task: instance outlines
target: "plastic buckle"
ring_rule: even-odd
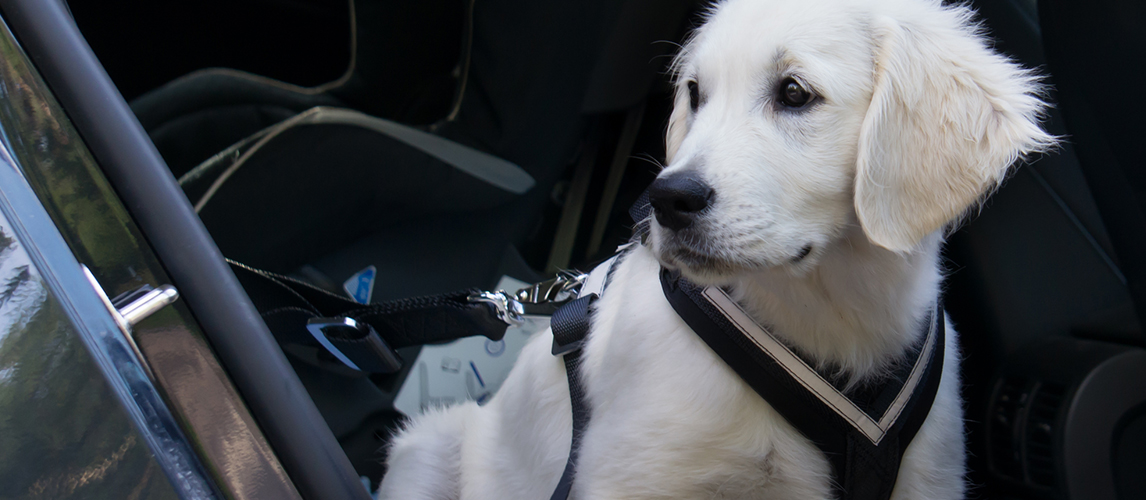
[[[551,354],[555,356],[561,356],[568,353],[580,350],[583,345],[585,340],[584,338],[565,344],[559,343],[555,336],[551,349]]]
[[[551,353],[555,356],[560,356],[580,350],[583,346],[589,332],[590,324],[589,316],[590,312],[589,308],[598,297],[597,293],[591,293],[566,303],[563,307],[564,311],[553,314],[553,338]],[[561,342],[561,338],[567,338],[566,342]]]
[[[318,342],[331,354],[346,366],[354,370],[376,373],[394,373],[401,369],[402,361],[399,355],[390,347],[385,342],[369,324],[361,323],[349,317],[334,318],[324,317],[318,317],[307,320],[307,329]],[[364,354],[371,366],[361,367],[346,354],[331,342],[331,338],[352,342]]]

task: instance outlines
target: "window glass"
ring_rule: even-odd
[[[19,241],[8,219],[0,212],[0,486],[0,499],[57,499],[90,498],[153,499],[177,498],[174,491],[87,351],[59,301],[45,285],[39,271]]]

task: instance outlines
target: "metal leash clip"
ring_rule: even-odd
[[[515,299],[502,289],[494,292],[484,291],[476,292],[468,297],[468,301],[472,303],[480,302],[488,304],[492,306],[498,319],[510,326],[520,326],[524,325],[524,309],[523,304]]]
[[[519,290],[515,293],[515,299],[522,303],[527,314],[534,315],[550,315],[563,304],[577,298],[580,290],[588,274],[562,271],[556,277]]]
[[[521,289],[512,295],[503,290],[492,292],[484,291],[475,293],[468,297],[468,301],[486,303],[492,306],[498,319],[511,326],[523,326],[526,315],[537,315],[546,316],[551,315],[562,305],[576,298],[588,274],[563,271],[553,278]]]

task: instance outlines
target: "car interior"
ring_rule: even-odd
[[[670,110],[672,56],[704,14],[705,2],[694,0],[590,0],[566,3],[511,0],[207,0],[190,4],[120,0],[66,2],[77,26],[149,137],[223,255],[246,265],[289,276],[340,295],[354,294],[343,285],[372,267],[372,302],[475,288],[493,290],[505,277],[531,284],[566,269],[589,270],[631,237],[629,211],[664,162],[663,133]],[[1046,130],[1065,139],[1060,149],[1025,161],[984,206],[950,231],[944,252],[946,310],[960,334],[971,498],[1027,499],[1146,498],[1146,335],[1146,179],[1135,140],[1145,132],[1146,105],[1132,93],[1146,78],[1146,6],[1124,0],[972,0],[996,48],[1044,76],[1052,109],[1045,117]],[[288,354],[287,358],[358,475],[374,489],[384,473],[384,444],[406,415],[395,405],[402,387],[417,376],[409,362],[396,374],[360,376],[326,370]],[[418,359],[420,346],[398,350],[405,360]]]

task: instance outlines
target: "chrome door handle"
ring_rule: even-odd
[[[108,297],[103,288],[87,266],[80,264],[85,276],[115,321],[127,342],[131,347],[139,363],[150,378],[154,380],[154,375],[132,334],[134,325],[177,300],[179,296],[178,292],[172,285],[162,285],[157,288],[147,291],[122,307],[118,309]],[[137,295],[145,289],[138,289],[127,296]]]
[[[129,325],[133,326],[168,305],[174,302],[178,299],[179,295],[178,291],[171,285],[163,285],[158,288],[150,290],[145,294],[122,307],[117,309],[117,311]]]

